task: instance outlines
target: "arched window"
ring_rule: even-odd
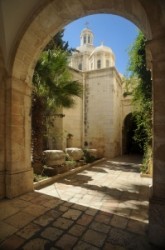
[[[110,66],[109,61],[110,60],[106,60],[106,67],[109,67]]]
[[[90,42],[90,35],[88,35],[88,42],[90,45],[91,40]]]
[[[82,70],[82,63],[79,63],[78,68],[80,70]]]
[[[99,60],[101,59],[97,60],[97,69],[100,69],[101,67],[101,60]]]
[[[84,44],[86,44],[86,36],[85,34],[83,40],[84,38]]]

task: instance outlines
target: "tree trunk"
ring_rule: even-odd
[[[34,169],[34,173],[41,174],[43,167],[42,169],[43,163],[43,151],[44,135],[45,131],[44,120],[44,114],[43,116],[44,107],[42,102],[43,101],[38,98],[34,98],[32,101],[32,149],[33,163],[32,165]],[[35,101],[35,105],[34,103]]]

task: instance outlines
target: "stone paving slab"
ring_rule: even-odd
[[[67,176],[48,186],[37,191],[26,194],[12,200],[0,201],[0,250],[12,250],[16,249],[21,250],[51,250],[62,249],[87,250],[85,249],[95,250],[99,249],[106,250],[158,250],[158,248],[150,245],[147,239],[148,215],[148,208],[149,186],[151,182],[151,178],[142,178],[139,173],[137,164],[123,164],[123,161],[113,163],[110,161],[105,161],[73,175]]]

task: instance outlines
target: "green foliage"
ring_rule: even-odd
[[[139,79],[138,83],[135,87],[133,97],[134,95],[134,100],[139,102],[139,104],[142,104],[142,100],[144,100],[150,103],[151,106],[152,91],[151,74],[151,73],[146,67],[146,63],[145,44],[146,41],[144,36],[140,31],[139,34],[137,38],[134,43],[130,49],[129,54],[130,59],[129,70],[131,72],[131,76],[135,78]]]
[[[43,105],[43,111],[45,115],[49,115],[54,112],[57,107],[62,107],[69,108],[73,106],[75,102],[74,100],[74,96],[79,96],[80,98],[82,92],[82,88],[80,84],[76,81],[71,80],[71,75],[68,68],[68,55],[66,51],[62,51],[63,50],[59,49],[55,50],[50,50],[42,52],[42,53],[37,63],[34,74],[33,79],[33,97],[34,103],[39,98]]]
[[[44,137],[46,134],[47,122],[52,120],[48,118],[55,115],[57,109],[64,107],[67,108],[71,108],[75,103],[75,97],[81,97],[82,93],[82,86],[77,81],[73,81],[71,74],[68,67],[68,59],[69,53],[67,50],[68,44],[62,41],[63,32],[59,32],[54,38],[46,47],[44,51],[42,52],[36,65],[33,77],[32,105],[32,136],[33,156],[33,160],[35,163],[35,160],[41,162],[44,142]]]
[[[65,163],[68,168],[68,170],[73,169],[76,167],[77,167],[77,162],[73,160],[67,160]]]
[[[63,29],[57,33],[49,42],[44,49],[45,51],[50,50],[59,49],[63,51],[68,51],[66,52],[71,53],[73,51],[75,51],[75,49],[71,48],[69,48],[69,46],[68,42],[64,41],[63,40],[64,33],[64,29]]]
[[[133,104],[135,109],[134,114],[137,124],[137,128],[135,132],[135,139],[143,148],[144,154],[144,158],[145,158],[148,151],[148,146],[150,146],[152,142],[152,88],[151,73],[146,67],[145,41],[146,42],[144,35],[140,32],[139,31],[139,35],[130,49],[129,54],[130,57],[129,70],[131,73],[131,77],[138,79],[138,80],[135,85],[134,84],[132,95],[133,93]]]
[[[142,165],[141,168],[141,172],[147,174],[151,174],[152,172],[152,147],[148,145],[146,145],[145,152],[143,159]]]
[[[33,179],[34,182],[38,182],[48,178],[48,176],[42,173],[43,174],[35,174],[34,172]]]
[[[128,77],[123,77],[122,79],[123,91],[124,89],[123,97],[131,96],[132,97],[133,90],[138,83],[138,79],[136,77],[132,76]]]
[[[44,49],[45,51],[49,50],[60,49],[64,51],[68,51],[69,50],[68,46],[69,48],[68,42],[63,41],[64,29],[63,29],[57,33],[49,42]]]

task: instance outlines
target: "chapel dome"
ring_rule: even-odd
[[[91,55],[91,56],[102,53],[106,53],[110,55],[111,54],[114,58],[114,54],[112,50],[112,49],[106,46],[104,46],[103,44],[99,46],[94,49]]]

